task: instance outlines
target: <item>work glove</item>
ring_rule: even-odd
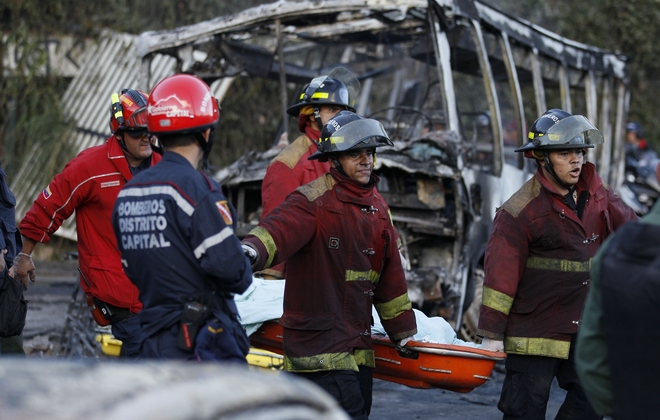
[[[409,336],[402,339],[395,343],[395,347],[400,357],[404,358],[413,359],[418,359],[420,353],[406,346],[408,342],[412,340],[413,336]]]
[[[242,249],[244,253],[248,258],[250,261],[252,268],[254,269],[258,259],[258,254],[256,250],[250,246],[245,244],[241,244]]]
[[[20,281],[23,285],[25,290],[27,288],[27,282],[28,276],[32,282],[35,282],[36,276],[36,270],[31,256],[22,252],[20,252],[15,256],[12,268],[10,272],[10,276],[13,274],[16,279]]]
[[[502,352],[504,351],[503,342],[502,340],[496,340],[486,337],[484,337],[482,341],[481,348],[482,349],[495,352]]]

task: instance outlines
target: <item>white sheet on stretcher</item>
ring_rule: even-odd
[[[283,312],[283,299],[285,280],[265,280],[254,276],[252,284],[244,294],[234,296],[241,318],[241,322],[249,336],[259,328],[263,322],[280,318]],[[418,333],[412,338],[416,341],[432,343],[459,345],[473,347],[479,347],[478,345],[458,339],[455,332],[449,324],[442,317],[428,317],[420,311],[414,310],[417,323]],[[386,335],[375,308],[371,307],[374,320],[373,334]]]

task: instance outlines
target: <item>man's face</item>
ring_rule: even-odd
[[[125,131],[123,134],[124,143],[128,152],[125,152],[126,158],[129,164],[134,167],[138,166],[145,159],[151,156],[152,152],[151,144],[149,136],[147,134],[146,130],[142,131]]]
[[[636,132],[632,131],[627,131],[626,134],[626,141],[631,144],[637,144],[638,140],[638,137]]]
[[[349,177],[363,184],[368,184],[373,168],[375,148],[369,148],[367,149],[360,149],[339,154],[337,158],[343,169],[346,174]],[[331,165],[334,167],[334,162],[331,161]]]
[[[324,125],[333,117],[339,112],[345,108],[339,106],[333,105],[323,105],[319,108],[319,112],[321,119],[321,124],[318,128],[320,131]],[[315,122],[315,118],[312,114],[312,118]]]
[[[571,186],[577,184],[581,171],[582,166],[584,162],[584,149],[569,149],[549,152],[548,156],[559,179],[566,184]],[[552,181],[555,180],[551,177],[547,178]]]

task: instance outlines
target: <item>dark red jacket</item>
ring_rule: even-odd
[[[356,369],[358,365],[374,366],[373,346],[371,338],[371,306],[375,305],[386,331],[393,341],[416,334],[416,324],[396,243],[396,234],[385,205],[375,192],[376,176],[368,186],[363,186],[332,169],[330,173],[297,189],[283,204],[274,210],[244,239],[259,251],[260,261],[257,270],[287,260],[287,276],[284,298],[284,313],[280,321],[284,329],[285,369],[293,371],[310,371]]]
[[[498,209],[485,255],[485,277],[478,331],[479,335],[504,341],[505,352],[563,358],[568,358],[571,336],[577,332],[582,309],[589,289],[589,262],[604,240],[624,223],[638,217],[599,177],[593,164],[587,162],[583,165],[577,192],[588,191],[588,200],[581,220],[565,202],[563,198],[543,175],[542,169]]]
[[[81,278],[81,286],[85,293],[90,294],[107,303],[137,312],[143,307],[138,299],[138,290],[126,276],[122,268],[120,255],[111,223],[111,217],[114,203],[122,187],[132,176],[123,152],[114,134],[104,144],[86,149],[68,163],[37,198],[20,223],[19,228],[22,235],[35,241],[45,243],[49,241],[52,234],[75,212],[80,268],[91,285],[91,289]],[[152,166],[161,160],[161,155],[152,153]]]

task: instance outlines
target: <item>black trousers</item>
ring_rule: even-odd
[[[503,420],[523,419],[528,420],[544,420],[552,381],[555,376],[561,388],[568,392],[555,420],[595,420],[600,419],[587,400],[575,370],[574,359],[574,338],[571,344],[571,348],[568,360],[546,357],[509,354],[506,359],[505,365],[507,370],[498,407],[504,413]]]
[[[360,366],[359,373],[351,370],[328,371],[305,373],[293,372],[297,375],[313,382],[322,388],[335,398],[346,412],[350,415],[352,419],[361,420],[367,420],[370,413],[372,402],[373,380],[373,369],[368,367]]]

